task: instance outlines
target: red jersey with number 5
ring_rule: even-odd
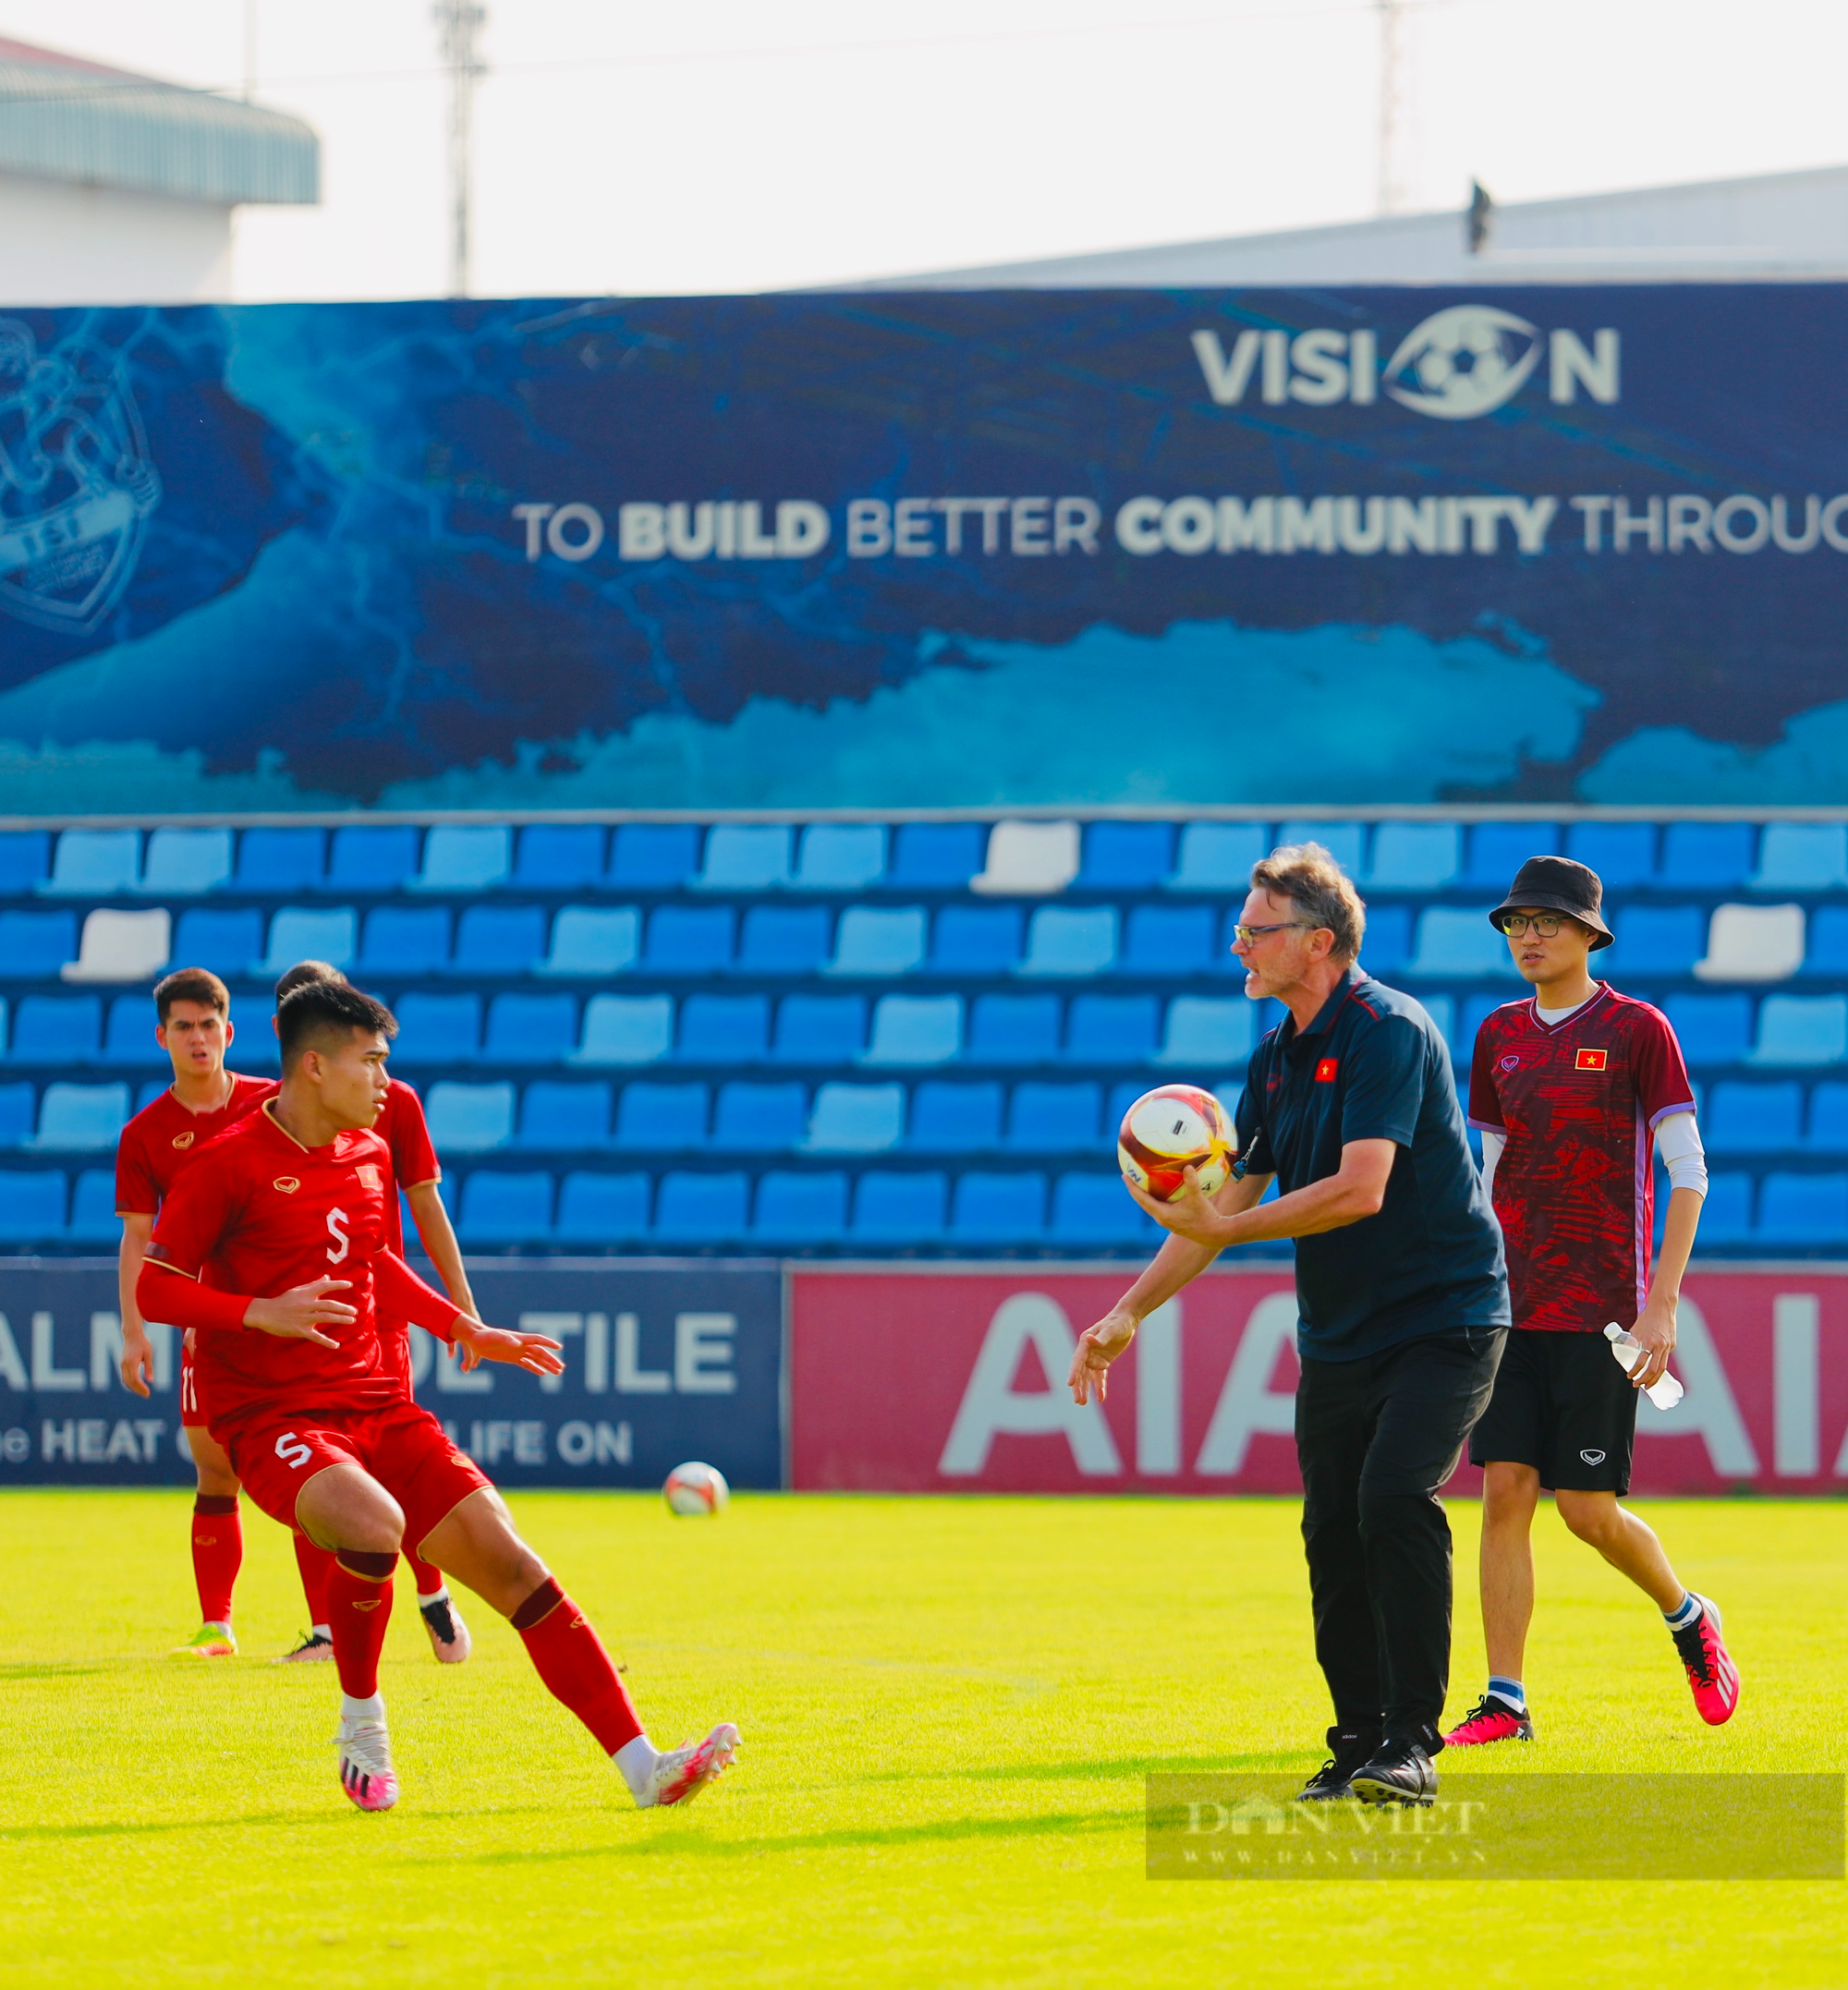
[[[194,1335],[195,1373],[202,1414],[213,1428],[285,1403],[291,1414],[378,1406],[398,1400],[398,1383],[382,1362],[373,1299],[372,1258],[388,1245],[387,1196],[395,1194],[389,1148],[371,1130],[343,1133],[325,1147],[305,1148],[280,1127],[267,1104],[199,1150],[162,1206],[148,1253],[149,1260],[216,1290],[269,1298],[324,1276],[347,1280],[348,1289],[332,1295],[359,1309],[355,1322],[322,1329],[337,1349],[247,1329],[201,1330]]]
[[[1647,1298],[1653,1229],[1653,1146],[1656,1127],[1668,1114],[1693,1110],[1693,1090],[1673,1029],[1660,1011],[1600,985],[1590,1001],[1556,1025],[1540,1020],[1534,1000],[1505,1005],[1486,1017],[1476,1037],[1469,1098],[1469,1124],[1503,1135],[1506,1144],[1492,1178],[1493,1205],[1504,1234],[1514,1327],[1536,1330],[1600,1332],[1611,1319],[1629,1327]]]

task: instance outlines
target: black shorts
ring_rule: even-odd
[[[1600,1333],[1516,1330],[1510,1330],[1490,1401],[1470,1436],[1469,1457],[1473,1465],[1505,1461],[1537,1467],[1544,1489],[1629,1492],[1638,1393]]]

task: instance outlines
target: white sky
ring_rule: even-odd
[[[1361,216],[1375,210],[1380,30],[1370,0],[694,0],[650,10],[612,0],[486,0],[488,77],[478,95],[474,285],[481,296],[749,290],[1272,228]],[[1473,172],[1502,200],[1843,162],[1848,5],[1821,0],[1406,0],[1399,176],[1411,207],[1460,207]],[[311,121],[323,138],[324,203],[317,210],[244,210],[235,282],[242,299],[440,295],[446,285],[444,93],[428,0],[255,0],[259,95]],[[245,0],[0,0],[0,33],[198,85],[236,85],[245,73]]]

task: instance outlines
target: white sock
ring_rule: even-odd
[[[331,1625],[322,1623],[310,1625],[310,1636],[331,1642]]]
[[[634,1739],[614,1753],[611,1759],[622,1776],[632,1795],[638,1800],[646,1790],[661,1753],[645,1734]]]
[[[383,1722],[385,1715],[384,1702],[380,1693],[365,1698],[342,1694],[342,1719],[351,1721],[364,1720]]]
[[[419,1591],[417,1600],[420,1608],[435,1602],[450,1600],[450,1594],[445,1581],[437,1590],[427,1595]]]
[[[1673,1612],[1662,1612],[1665,1622],[1672,1632],[1679,1630],[1695,1621],[1700,1614],[1700,1602],[1692,1592],[1686,1592],[1682,1602]]]
[[[229,1635],[231,1632],[231,1626],[227,1621],[218,1620],[209,1620],[203,1625],[205,1629],[218,1631]]]

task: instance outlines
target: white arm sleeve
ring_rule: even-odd
[[[1492,1198],[1493,1179],[1499,1160],[1506,1146],[1506,1134],[1485,1128],[1479,1128],[1482,1148],[1481,1176],[1486,1193]]]
[[[1658,1125],[1655,1137],[1656,1149],[1666,1166],[1672,1188],[1691,1188],[1704,1198],[1708,1189],[1708,1179],[1702,1143],[1692,1110],[1669,1114]]]

